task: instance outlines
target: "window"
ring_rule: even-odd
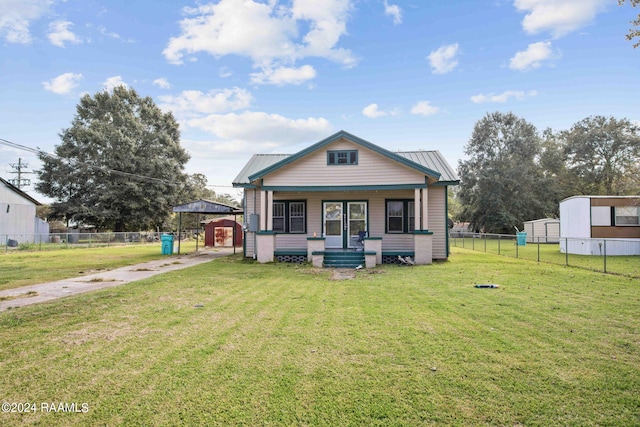
[[[273,231],[281,233],[306,233],[306,201],[278,201],[273,203]]]
[[[415,229],[415,204],[414,200],[387,200],[386,205],[386,233],[412,233]]]
[[[640,207],[632,206],[627,206],[621,207],[617,206],[619,207],[615,207],[615,226],[636,226],[640,225]]]
[[[358,150],[336,150],[334,151],[327,151],[327,165],[358,165]]]

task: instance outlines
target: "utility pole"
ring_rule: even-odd
[[[21,158],[19,158],[18,163],[13,163],[9,165],[16,171],[8,173],[17,174],[17,178],[12,179],[8,180],[8,181],[19,189],[24,186],[28,186],[32,183],[30,179],[22,178],[23,175],[27,174],[31,174],[34,172],[27,172],[22,170],[28,168],[28,164],[22,162]]]

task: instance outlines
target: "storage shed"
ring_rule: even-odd
[[[552,218],[542,218],[544,219],[533,220],[524,222],[524,230],[527,234],[527,242],[532,243],[558,243],[560,238],[560,220]]]
[[[235,247],[242,247],[242,238],[243,234],[242,225],[236,221],[233,220],[233,217],[229,218],[220,218],[208,221],[205,226],[205,246],[224,247],[233,247],[234,231],[235,226]]]

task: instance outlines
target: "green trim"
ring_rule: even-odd
[[[326,239],[323,237],[307,237],[307,241],[323,241]]]
[[[385,214],[384,218],[385,224],[385,234],[395,235],[410,234],[414,231],[409,231],[410,222],[409,220],[411,216],[410,213],[415,211],[409,209],[409,203],[415,203],[415,199],[405,199],[389,198],[384,201]],[[388,203],[390,202],[401,202],[403,205],[403,217],[402,215],[403,224],[402,231],[389,231],[389,218]],[[414,217],[414,230],[417,225],[415,215]]]
[[[267,191],[298,192],[329,192],[352,191],[374,191],[397,190],[402,190],[422,188],[426,188],[426,184],[397,184],[393,185],[357,185],[335,186],[265,186],[261,187],[262,190]]]
[[[450,254],[449,239],[450,231],[448,221],[449,221],[448,212],[449,208],[448,197],[448,187],[445,187],[445,229],[446,231],[445,236],[446,250],[446,254],[447,258],[448,258]]]
[[[321,225],[321,230],[323,235],[325,235],[325,220],[324,203],[342,203],[342,211],[343,215],[346,215],[348,211],[348,203],[355,203],[362,202],[366,204],[366,208],[365,231],[369,232],[370,221],[369,223],[370,203],[368,199],[355,199],[351,200],[322,200],[320,205],[321,209],[320,215]],[[346,221],[350,221],[348,217],[343,217],[342,230],[342,249],[348,249],[349,239],[348,233],[345,229],[344,219],[346,218]]]
[[[327,153],[327,166],[353,166],[358,165],[358,150],[327,150],[326,155]],[[334,160],[338,160],[337,154],[346,153],[347,157],[347,161],[351,158],[351,153],[355,153],[355,163],[337,163],[339,162],[331,163],[330,158],[333,153]]]
[[[433,235],[434,233],[430,231],[426,230],[415,230],[411,233],[413,234],[420,235]]]
[[[259,231],[255,233],[258,235],[274,235],[277,233],[272,230],[262,230],[264,231]]]
[[[384,238],[380,237],[365,237],[364,240],[381,240]]]
[[[459,185],[460,183],[459,179],[458,181],[439,181],[430,185],[434,186],[442,186]]]
[[[389,251],[382,251],[382,256],[399,256],[397,255],[404,256],[409,256],[414,257],[416,252],[412,251],[395,250],[391,250]]]
[[[283,199],[281,200],[272,200],[272,218],[276,218],[273,215],[273,207],[276,203],[284,205],[284,223],[284,231],[273,230],[279,234],[298,235],[307,234],[308,215],[307,204],[307,199]],[[304,206],[304,227],[303,231],[297,232],[290,232],[291,214],[290,207],[291,203],[302,203]]]
[[[358,254],[371,255],[377,255],[377,251],[351,251],[341,252],[333,250],[326,250],[324,251],[314,251],[313,250],[312,255],[320,255],[335,254],[339,254],[343,253],[348,254],[354,253]]]
[[[236,183],[232,183],[232,186],[235,188],[239,188],[252,189],[259,188],[257,185],[251,184]]]
[[[437,179],[442,175],[439,172],[432,170],[385,149],[349,133],[343,130],[335,134],[308,147],[264,169],[253,174],[248,177],[249,181],[253,181],[262,177],[296,161],[303,157],[320,149],[342,138],[348,139],[350,141],[373,151],[390,159]]]
[[[305,249],[282,249],[278,250],[274,250],[274,256],[291,255],[307,255],[307,250]]]

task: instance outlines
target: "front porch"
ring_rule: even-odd
[[[275,261],[300,263],[309,262],[318,267],[354,268],[360,266],[372,268],[380,264],[401,264],[399,257],[408,258],[416,264],[432,264],[432,243],[433,233],[425,230],[413,231],[413,250],[408,248],[396,249],[383,248],[383,237],[365,237],[362,242],[362,246],[357,248],[336,248],[326,247],[326,237],[307,237],[307,248],[294,248],[276,247],[276,237],[274,233],[268,232],[257,233],[257,260],[262,263]]]

